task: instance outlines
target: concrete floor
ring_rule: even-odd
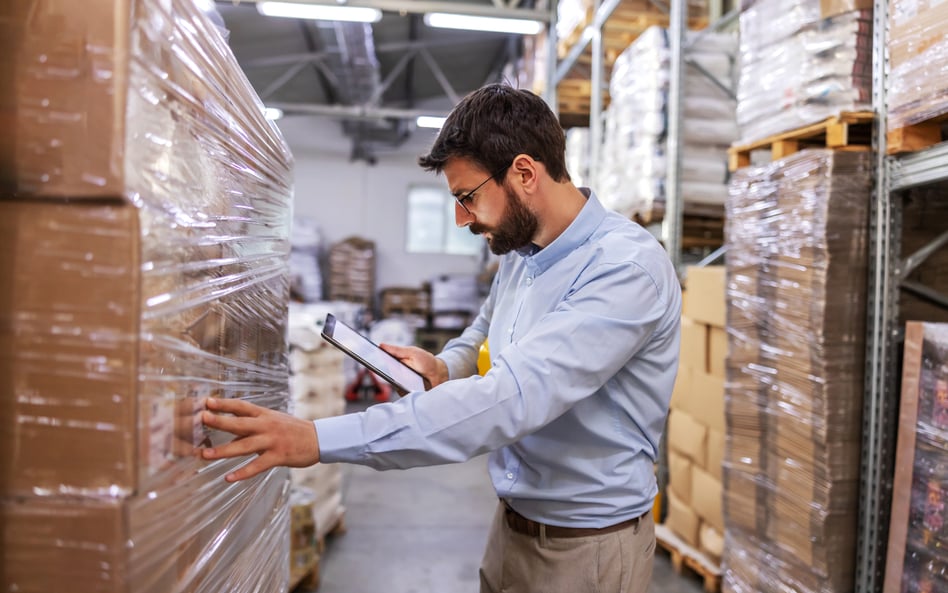
[[[480,457],[463,464],[383,472],[356,466],[346,466],[344,472],[344,496],[346,534],[328,538],[321,564],[321,585],[315,591],[322,593],[475,593],[478,589],[478,569],[487,535],[488,523],[496,506],[496,498],[486,473],[486,457]],[[699,580],[692,575],[678,576],[672,570],[666,553],[658,551],[656,557],[651,593],[700,593],[703,589]]]

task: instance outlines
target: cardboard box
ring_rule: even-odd
[[[708,433],[708,448],[707,463],[704,465],[707,470],[716,480],[721,481],[723,477],[724,460],[726,441],[726,432],[710,429]]]
[[[697,407],[690,411],[694,417],[707,427],[722,432],[726,431],[725,418],[725,407],[724,378],[705,373],[697,372],[692,375],[692,383],[693,397],[688,399]]]
[[[692,467],[691,485],[692,485],[691,505],[694,510],[701,518],[720,532],[724,533],[723,503],[722,484],[707,472],[697,467]]]
[[[693,372],[691,368],[679,366],[670,404],[673,409],[679,409],[687,412],[690,408],[690,402],[688,401],[692,396],[693,392],[692,379]]]
[[[722,378],[726,376],[725,371],[728,352],[728,335],[725,329],[717,327],[709,327],[708,352],[708,359],[707,372],[714,376]]]
[[[671,410],[668,419],[668,444],[670,449],[686,457],[694,463],[702,466],[706,460],[707,433],[708,429],[682,410]]]
[[[684,503],[676,497],[670,490],[667,494],[668,502],[668,511],[664,524],[687,543],[692,546],[697,546],[699,542],[698,538],[699,534],[700,519],[696,513]]]
[[[724,538],[723,534],[707,523],[702,523],[699,530],[699,550],[706,555],[713,561],[719,563],[723,555],[724,547]]]
[[[873,11],[873,4],[872,0],[820,0],[820,6],[821,18],[825,19],[847,12],[862,10]]]
[[[679,364],[679,368],[688,368],[703,372],[707,372],[708,358],[708,326],[702,323],[697,323],[686,317],[681,317],[681,348]]]
[[[691,470],[692,465],[689,459],[674,452],[668,451],[669,473],[669,487],[683,504],[690,506],[691,502],[692,489]]]
[[[686,277],[686,290],[684,294],[683,307],[683,314],[695,321],[721,328],[726,327],[725,286],[725,266],[708,266],[702,267],[692,266],[687,268]]]

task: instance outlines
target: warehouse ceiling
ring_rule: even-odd
[[[414,130],[417,115],[444,115],[465,94],[485,84],[504,80],[516,84],[510,65],[520,57],[522,44],[518,35],[431,28],[424,23],[424,12],[461,12],[493,16],[521,14],[529,18],[548,11],[533,10],[534,0],[442,0],[435,2],[420,0],[351,0],[346,4],[383,8],[381,21],[369,24],[283,18],[261,15],[253,1],[240,0],[215,3],[229,33],[229,43],[250,81],[266,105],[281,109],[286,117],[319,116],[336,118],[352,141],[351,159],[375,163],[377,148],[401,145]],[[327,0],[302,0],[306,4],[328,4]]]

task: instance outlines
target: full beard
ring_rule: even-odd
[[[473,234],[483,234],[490,231],[491,236],[487,239],[490,250],[496,255],[502,255],[514,250],[523,248],[530,244],[537,231],[538,225],[538,218],[528,210],[519,197],[510,187],[505,184],[506,205],[499,224],[494,230],[476,222],[468,227]]]

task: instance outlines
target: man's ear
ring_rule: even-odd
[[[536,190],[539,184],[539,177],[542,165],[530,156],[525,154],[519,154],[514,159],[511,166],[513,172],[515,183],[522,187],[524,191],[531,193]]]

